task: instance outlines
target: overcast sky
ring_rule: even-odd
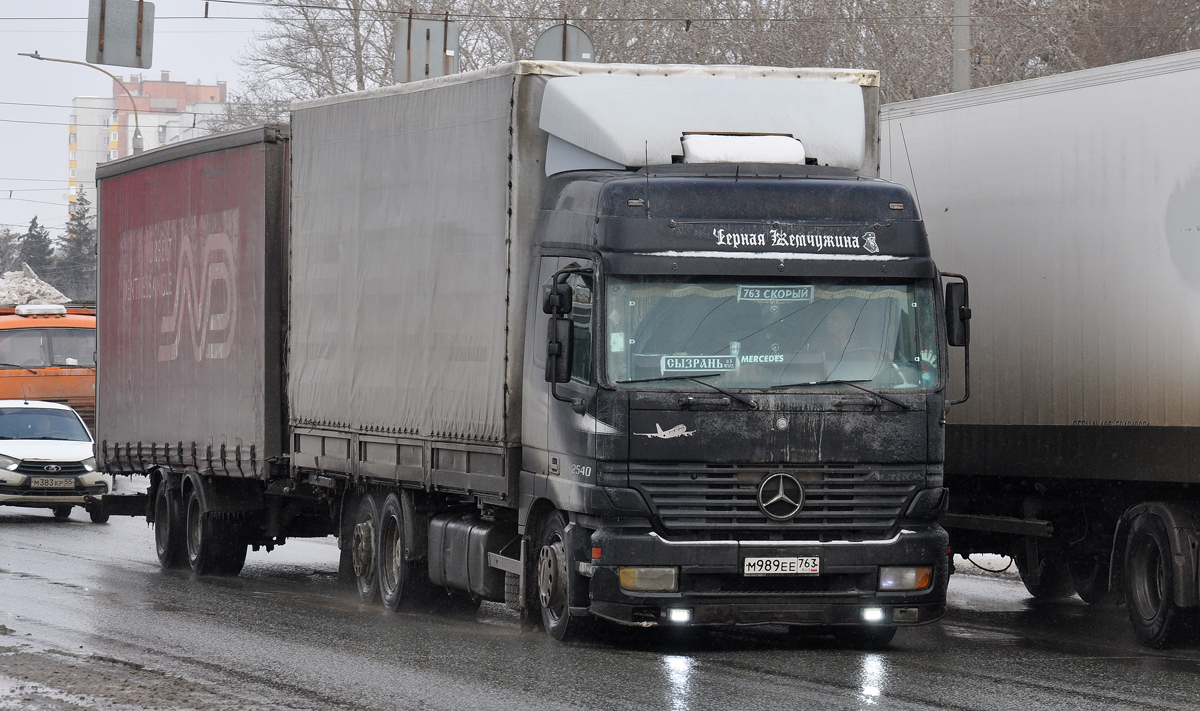
[[[38,51],[40,55],[84,61],[89,0],[0,0],[0,129],[4,137],[0,144],[0,226],[24,231],[33,215],[57,233],[67,220],[68,132],[71,100],[77,96],[111,96],[111,81],[101,73],[85,67],[32,60],[16,53]],[[158,79],[162,70],[170,71],[172,80],[208,83],[227,80],[231,92],[238,90],[239,71],[235,61],[252,37],[254,31],[263,27],[258,8],[241,4],[209,2],[209,19],[204,19],[204,0],[155,0],[153,64],[149,70],[105,66],[117,76],[144,73],[148,79]]]

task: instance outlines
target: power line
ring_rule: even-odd
[[[72,126],[82,127],[109,128],[114,124],[82,124],[66,122],[38,121],[32,120],[0,119],[0,122],[13,123],[43,125]]]
[[[53,202],[34,200],[26,198],[6,197],[0,196],[0,200],[4,200],[28,202],[63,207],[67,204],[60,202]]]
[[[690,25],[731,23],[736,24],[867,24],[926,27],[945,27],[952,23],[953,18],[949,16],[909,15],[880,15],[848,17],[820,16],[788,17],[574,17],[569,20],[591,23],[677,23]],[[989,15],[973,14],[974,23],[986,22],[993,25],[1012,25],[1021,26],[1038,19],[1059,19],[1068,22],[1073,28],[1090,29],[1179,29],[1191,26],[1186,24],[1103,24],[1083,22],[1070,22],[1071,13],[1000,13]],[[457,12],[451,12],[448,17],[455,20],[562,22],[562,15],[515,15]],[[230,16],[193,16],[155,17],[156,21],[164,20],[237,20],[281,22],[344,22],[344,18],[331,17],[319,18],[293,18]],[[338,10],[327,5],[263,3],[246,0],[209,0],[220,3],[251,6],[272,9],[304,9],[334,11]],[[58,21],[62,20],[83,21],[87,17],[0,17],[0,21]],[[448,16],[445,12],[414,12],[415,18],[440,20]],[[377,9],[370,12],[398,17],[408,15],[408,10],[389,10]]]

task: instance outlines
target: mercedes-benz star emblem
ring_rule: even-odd
[[[57,472],[61,470],[61,466],[57,465],[47,465],[43,467],[44,471],[49,472]]]
[[[757,497],[759,507],[765,515],[772,519],[780,521],[789,520],[799,513],[802,507],[804,499],[804,490],[799,481],[793,476],[787,473],[779,472],[770,475],[763,479],[759,487]]]

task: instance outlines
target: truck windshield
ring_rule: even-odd
[[[0,366],[19,366],[29,368],[56,367],[95,367],[94,355],[95,347],[95,330],[87,328],[61,328],[25,328],[0,330]]]
[[[873,388],[906,389],[935,387],[938,381],[933,289],[929,281],[892,281],[845,279],[815,279],[792,282],[779,279],[707,277],[614,276],[609,279],[607,297],[607,363],[609,379],[615,382],[643,380],[637,387],[690,388],[695,385],[685,377],[706,374],[705,381],[721,387],[755,389],[836,381],[852,381]]]

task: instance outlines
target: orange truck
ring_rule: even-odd
[[[96,316],[94,307],[68,306],[56,304],[28,304],[0,308],[0,399],[20,399],[48,401],[65,404],[75,409],[90,427],[94,426],[95,410],[95,343]]]

